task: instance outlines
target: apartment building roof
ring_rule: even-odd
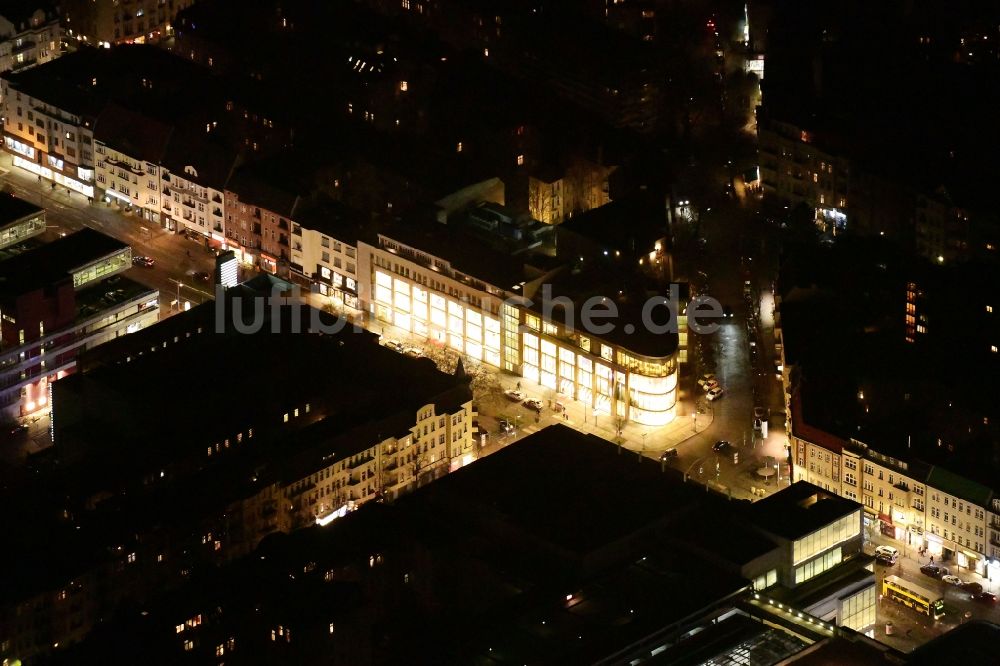
[[[861,509],[861,505],[856,502],[840,497],[808,482],[798,481],[779,493],[774,494],[753,504],[747,512],[748,519],[761,530],[789,540],[799,539]]]
[[[29,216],[43,212],[44,209],[34,205],[25,200],[18,197],[0,192],[0,227],[6,226]]]
[[[116,103],[111,103],[102,110],[96,122],[94,133],[95,139],[132,158],[149,162],[157,165],[162,164],[174,127],[146,115],[130,110]]]
[[[365,218],[360,212],[342,203],[320,193],[314,193],[311,197],[300,199],[294,209],[293,214],[294,221],[303,227],[343,241],[354,246],[359,239],[367,237],[369,232]]]
[[[840,454],[848,442],[821,428],[814,427],[807,422],[803,416],[802,399],[800,391],[794,391],[790,400],[792,432],[793,436],[819,446],[836,453]]]
[[[10,87],[28,96],[66,112],[87,118],[96,117],[107,100],[107,91],[103,85],[97,86],[93,84],[95,70],[105,55],[100,49],[84,46],[75,51],[37,66],[3,74]]]
[[[949,471],[941,467],[936,466],[931,469],[927,479],[927,485],[974,504],[981,507],[989,507],[993,491],[988,487]]]
[[[69,279],[72,271],[86,266],[102,258],[126,249],[128,245],[92,229],[86,228],[0,262],[0,302],[7,304],[23,294],[55,283],[64,279]]]
[[[238,153],[217,141],[209,133],[180,130],[171,133],[163,156],[162,165],[173,174],[177,174],[199,185],[220,191],[224,189],[239,159]]]
[[[8,19],[14,26],[16,33],[27,29],[36,12],[41,11],[43,16],[43,21],[57,20],[54,3],[44,0],[6,0],[0,12],[0,18]]]
[[[238,195],[242,202],[271,212],[282,217],[291,219],[299,199],[299,194],[292,190],[275,184],[268,178],[259,173],[255,165],[236,169],[229,180],[226,189]]]
[[[587,238],[598,245],[625,252],[628,256],[645,254],[660,240],[668,235],[665,198],[645,191],[616,199],[602,206],[570,217],[557,227],[557,235],[571,232]]]
[[[516,293],[515,287],[528,278],[526,264],[537,258],[521,254],[512,254],[484,241],[481,237],[468,232],[461,223],[449,224],[428,221],[422,217],[387,223],[378,228],[379,233],[387,238],[398,241],[419,251],[449,262],[453,268],[464,274],[510,293]],[[417,260],[407,254],[402,256],[407,259]]]
[[[239,312],[246,325],[259,320],[260,331],[241,333],[229,323],[227,333],[214,332],[218,323],[231,322],[237,305],[230,299],[221,313],[214,304],[207,307],[210,321],[199,318],[197,336],[170,336],[160,344],[150,330],[145,333],[151,344],[139,355],[103,363],[87,363],[89,370],[71,376],[54,388],[53,403],[57,412],[61,403],[75,406],[58,421],[54,435],[59,450],[95,472],[78,474],[77,493],[85,495],[115,480],[127,484],[145,471],[173,466],[182,469],[230,459],[221,444],[225,439],[238,452],[237,436],[249,443],[252,428],[254,457],[274,470],[275,456],[291,461],[301,451],[329,445],[345,432],[367,433],[338,448],[336,454],[347,455],[375,443],[377,433],[365,430],[366,424],[377,423],[385,437],[408,432],[397,415],[409,411],[411,424],[419,407],[437,402],[443,411],[470,399],[466,379],[439,372],[430,360],[407,358],[377,344],[374,335],[347,327],[338,333],[324,335],[307,332],[313,313],[330,326],[333,316],[308,308],[280,307],[277,318],[264,313],[272,308],[262,296],[242,300]],[[185,415],[185,419],[163,421],[162,404]],[[219,458],[206,457],[206,448],[220,443]],[[138,437],[145,441],[140,450],[131,445]],[[292,332],[297,320],[303,333]]]

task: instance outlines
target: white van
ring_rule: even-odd
[[[884,564],[892,565],[897,562],[899,551],[894,547],[882,545],[884,546],[878,546],[875,550],[875,556],[877,561]]]

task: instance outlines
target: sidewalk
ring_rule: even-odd
[[[557,401],[565,406],[565,411],[559,415],[551,411],[553,401],[545,397],[553,393],[552,389],[547,388],[523,378],[504,376],[501,381],[504,390],[519,388],[530,398],[541,398],[545,404],[547,414],[557,423],[561,422],[581,432],[597,435],[611,442],[620,443],[625,448],[656,458],[667,449],[675,447],[696,434],[703,432],[712,424],[713,413],[697,414],[697,419],[693,418],[694,413],[693,406],[687,401],[678,401],[677,408],[678,415],[668,424],[661,426],[645,426],[630,422],[624,425],[619,433],[616,417],[606,414],[595,414],[589,406],[565,396],[558,396]]]

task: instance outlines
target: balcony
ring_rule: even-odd
[[[217,203],[222,203],[222,199],[220,195],[217,193],[215,193],[212,198],[212,202]]]
[[[193,208],[195,207],[195,203],[193,201],[189,200],[183,200],[182,203],[183,205],[188,207]]]
[[[349,464],[348,469],[354,469],[369,462],[373,460],[373,457],[369,456],[365,456],[357,458],[354,462]]]
[[[15,44],[11,51],[12,54],[15,54],[23,52],[35,47],[36,46],[36,42],[32,40],[21,40],[19,44]]]
[[[222,211],[218,208],[217,207],[213,209],[212,214],[219,217],[222,217]]]
[[[33,58],[29,58],[31,59],[26,59],[20,62],[14,62],[11,68],[11,71],[17,71],[31,66],[37,63],[37,59]]]
[[[904,482],[898,482],[893,485],[893,487],[904,492],[910,492],[910,487]]]

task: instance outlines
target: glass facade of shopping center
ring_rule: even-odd
[[[412,335],[434,341],[472,359],[523,377],[552,391],[551,398],[564,398],[585,403],[594,413],[623,418],[645,425],[655,426],[667,424],[676,416],[677,370],[676,354],[661,358],[644,357],[586,336],[564,331],[515,302],[503,302],[494,315],[488,307],[470,306],[471,297],[436,291],[428,286],[435,281],[424,279],[417,265],[402,266],[394,256],[393,261],[373,262],[370,315]],[[475,300],[488,304],[491,296],[481,292]],[[400,274],[385,266],[399,267]]]

